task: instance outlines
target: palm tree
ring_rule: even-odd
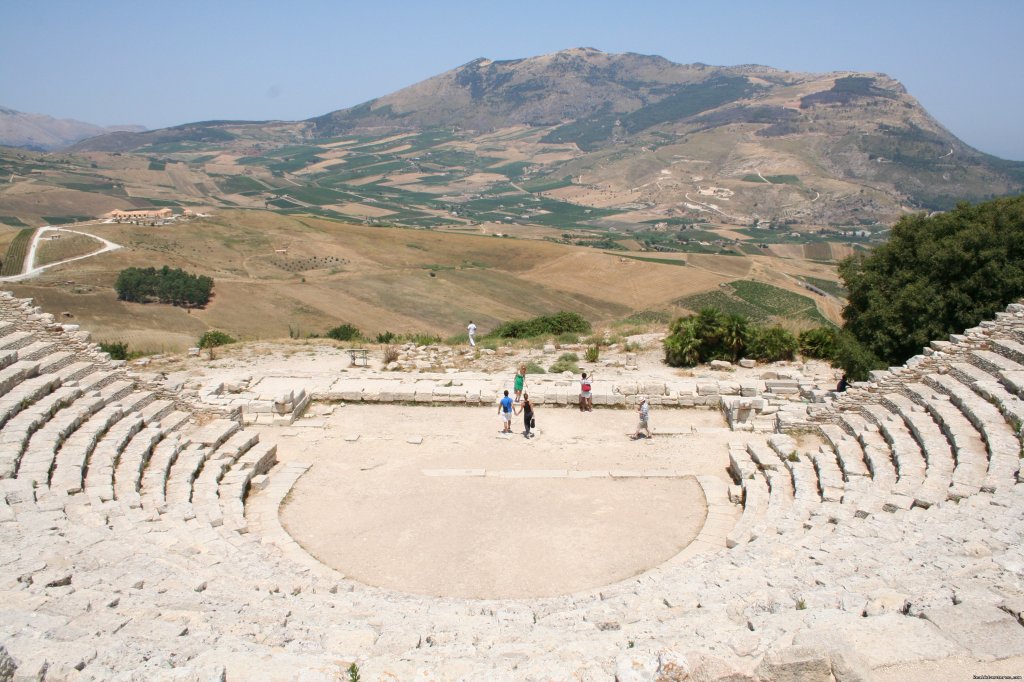
[[[732,362],[736,362],[740,358],[744,351],[748,342],[750,333],[749,322],[745,316],[738,314],[731,314],[725,317],[722,327],[722,344],[729,351]]]

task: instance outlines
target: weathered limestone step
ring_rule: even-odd
[[[934,374],[926,377],[927,384],[934,389],[947,395],[952,403],[956,405],[980,433],[985,443],[988,455],[987,470],[982,486],[987,492],[993,492],[997,489],[1015,484],[1020,465],[1020,440],[1011,427],[1003,418],[1005,413],[986,400],[978,390],[979,386],[975,383],[975,391],[953,376]]]
[[[120,375],[113,372],[105,371],[93,371],[77,380],[77,384],[85,393],[92,393],[100,391],[110,385],[117,384],[119,390],[131,390],[131,382],[127,382],[120,379]]]
[[[83,396],[65,408],[55,413],[51,419],[32,435],[19,464],[17,474],[17,478],[31,480],[35,486],[47,486],[57,451],[68,436],[106,405],[107,401],[102,397]]]
[[[913,439],[902,420],[886,407],[881,404],[864,404],[863,414],[877,426],[889,445],[896,467],[897,480],[894,491],[903,495],[912,496],[914,491],[924,482],[928,465],[917,441]]]
[[[160,441],[155,447],[143,474],[139,493],[142,505],[144,509],[151,512],[162,513],[166,511],[166,482],[171,468],[182,451],[187,448],[202,448],[202,444],[192,443],[176,435]]]
[[[875,484],[880,488],[889,489],[894,485],[897,479],[897,474],[889,446],[879,432],[877,425],[868,422],[861,414],[853,412],[841,412],[838,419],[850,433],[854,434],[861,447],[866,465]]]
[[[217,449],[205,463],[193,485],[192,501],[196,516],[214,527],[222,525],[224,518],[218,495],[218,488],[223,475],[239,457],[259,442],[258,434],[251,431],[238,431]]]
[[[951,479],[954,467],[954,459],[950,445],[938,426],[924,410],[902,394],[890,393],[883,396],[882,402],[901,418],[917,443],[927,463],[924,480],[915,495],[915,501],[923,506],[938,503],[948,498]]]
[[[802,516],[800,511],[794,511],[794,497],[791,473],[784,467],[780,467],[763,471],[768,483],[769,493],[767,507],[764,517],[751,529],[750,536],[752,540],[763,537],[769,537],[779,534],[779,526],[787,520],[798,519]]]
[[[16,350],[24,347],[34,342],[35,336],[29,332],[21,331],[14,331],[0,338],[0,349],[7,350]]]
[[[77,363],[76,362],[77,355],[67,351],[55,351],[39,359],[39,373],[56,373],[63,369]],[[93,363],[81,363],[90,365]]]
[[[269,473],[269,485],[262,491],[249,497],[246,507],[246,517],[254,532],[266,543],[272,544],[285,559],[311,571],[315,575],[336,581],[343,577],[340,573],[325,566],[305,551],[287,532],[280,523],[279,510],[284,499],[297,481],[311,466],[306,463],[292,462],[276,464]]]
[[[191,413],[183,411],[176,410],[160,418],[159,425],[165,433],[170,433],[183,430],[186,425],[190,423],[193,417]]]
[[[11,321],[7,320],[0,320],[0,336],[5,336],[17,330],[19,325]],[[6,291],[1,293],[7,293]]]
[[[780,459],[780,455],[767,445],[755,441],[748,444],[746,450],[751,460],[762,470],[776,470],[784,467]]]
[[[98,392],[100,397],[107,402],[120,401],[127,398],[134,391],[134,381],[118,379],[103,385]]]
[[[240,456],[224,475],[219,485],[218,494],[223,513],[223,524],[225,528],[242,533],[247,532],[244,509],[244,504],[250,485],[255,477],[265,475],[276,462],[276,444],[259,443]]]
[[[51,489],[63,493],[72,494],[81,492],[83,487],[83,473],[90,457],[101,437],[124,416],[123,406],[116,403],[105,406],[94,414],[63,441],[54,459],[53,473],[50,482]]]
[[[0,397],[0,428],[19,412],[37,402],[60,386],[60,379],[51,375],[43,375],[29,378],[17,385],[14,389]]]
[[[141,416],[146,425],[159,422],[172,413],[175,404],[170,400],[157,399],[142,407],[140,411]]]
[[[170,469],[166,485],[166,502],[169,507],[184,507],[191,502],[193,494],[193,485],[196,478],[211,452],[208,447],[194,445],[180,454]]]
[[[9,364],[0,370],[0,396],[6,395],[15,387],[22,382],[38,374],[39,366],[39,362],[23,361],[20,361]]]
[[[0,434],[0,479],[14,477],[23,453],[28,445],[30,437],[41,427],[50,420],[54,413],[78,399],[83,393],[76,387],[59,387],[17,414],[7,422]]]
[[[0,370],[4,369],[18,360],[18,351],[14,350],[4,350],[0,352]]]
[[[740,444],[730,444],[729,451],[729,456],[730,462],[729,471],[734,480],[738,484],[742,484],[742,481],[749,479],[755,474],[758,468],[752,460],[747,448]]]
[[[792,457],[791,455],[797,452],[796,444],[790,436],[782,434],[775,434],[769,438],[769,445],[779,456],[785,466],[789,471],[793,481],[794,496],[795,504],[809,510],[816,507],[823,502],[816,472],[810,462],[800,456]]]
[[[1011,339],[1001,338],[991,338],[989,341],[989,347],[994,351],[1020,365],[1024,366],[1024,344]]]
[[[809,455],[818,479],[818,485],[821,496],[823,502],[842,502],[845,487],[842,472],[838,464],[835,451],[825,446],[820,446],[818,450]]]
[[[114,499],[113,481],[115,469],[123,452],[125,452],[132,440],[144,426],[143,418],[138,414],[129,414],[112,426],[95,447],[87,464],[84,486],[84,491],[105,501]],[[58,479],[55,473],[54,481]]]
[[[58,345],[45,341],[35,341],[17,350],[19,360],[30,361],[42,360],[42,359],[58,351]]]
[[[192,442],[214,449],[229,438],[241,428],[241,424],[235,421],[226,419],[216,419],[194,430],[189,433],[189,437]]]
[[[839,426],[825,424],[821,425],[821,431],[831,445],[833,449],[846,479],[856,476],[868,476],[870,472],[865,462],[864,453],[859,443]]]
[[[956,463],[952,479],[951,494],[958,499],[977,493],[985,481],[988,465],[988,454],[982,437],[959,408],[949,401],[949,397],[925,384],[911,383],[905,387],[912,400],[925,408],[940,427],[953,448]]]
[[[974,350],[967,357],[968,361],[988,373],[992,375],[1010,391],[1019,397],[1024,398],[1024,367],[1017,363],[995,352],[982,350]]]
[[[979,395],[987,401],[995,405],[1011,424],[1024,425],[1024,400],[1007,390],[1005,386],[995,377],[974,365],[966,363],[955,363],[950,366],[950,374],[961,382],[969,386]]]
[[[70,363],[52,371],[63,383],[77,382],[81,381],[84,377],[97,372],[98,368],[93,362],[78,361]]]
[[[748,542],[752,539],[752,532],[762,520],[768,509],[769,492],[767,482],[759,470],[752,478],[747,478],[741,481],[743,492],[743,512],[740,519],[726,538],[726,546],[731,549]]]
[[[138,493],[140,488],[143,471],[151,456],[156,445],[165,435],[164,429],[159,425],[144,427],[130,441],[115,464],[111,490],[107,488],[105,479],[97,479],[96,492],[103,500],[116,498],[134,506],[142,505]],[[86,490],[91,494],[91,489]]]

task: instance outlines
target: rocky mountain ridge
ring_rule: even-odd
[[[49,151],[58,150],[88,138],[120,131],[133,132],[145,131],[145,126],[129,125],[101,126],[72,119],[58,119],[47,115],[22,112],[0,106],[0,145],[5,146],[25,148],[35,151]]]

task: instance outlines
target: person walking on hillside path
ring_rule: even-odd
[[[470,320],[467,329],[469,342],[471,347],[475,347],[475,336],[477,327],[472,320]]]
[[[524,389],[526,372],[527,370],[525,364],[520,364],[514,379],[515,402],[519,403]]]
[[[528,439],[534,436],[531,430],[534,426],[534,410],[528,394],[524,392],[522,396],[522,402],[519,407],[517,414],[522,414],[524,418],[524,437]]]
[[[582,372],[582,376],[580,383],[579,407],[581,412],[586,411],[588,412],[593,410],[592,393],[592,388],[591,381],[593,377],[593,372],[588,379],[588,372]]]
[[[631,438],[635,440],[643,437],[652,438],[652,434],[649,428],[649,406],[646,396],[641,396],[638,408],[639,421],[637,429]],[[641,435],[642,430],[645,435]]]
[[[513,404],[512,400],[509,396],[508,390],[504,390],[503,398],[499,402],[498,411],[502,418],[503,422],[503,429],[500,433],[512,433],[511,428],[511,419],[513,412]]]

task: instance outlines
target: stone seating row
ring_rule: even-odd
[[[157,400],[153,392],[133,389],[135,384],[89,360],[77,361],[74,353],[60,351],[61,331],[28,302],[20,302],[21,309],[40,319],[26,321],[26,316],[11,311],[11,296],[0,296],[0,314],[7,318],[0,325],[0,441],[7,445],[0,456],[0,473],[30,486],[68,497],[83,493],[98,503],[120,500],[130,507],[161,514],[173,508],[190,518],[195,486],[209,458],[218,461],[202,479],[204,485],[199,510],[217,526],[227,518],[232,531],[245,531],[244,501],[250,486],[266,484],[261,480],[276,460],[274,446],[258,446],[258,436],[245,433],[225,444],[239,428],[237,421],[218,419],[199,428],[182,429],[192,414],[174,410],[170,400]],[[39,322],[35,332],[21,328]]]
[[[88,494],[96,467],[85,467],[85,495],[33,486],[28,480],[0,481],[0,529],[0,544],[18,553],[0,581],[6,616],[0,630],[19,662],[19,673],[46,668],[50,677],[115,679],[129,669],[148,679],[244,677],[255,661],[265,675],[277,665],[304,668],[321,665],[341,675],[345,666],[328,659],[358,660],[365,677],[423,675],[418,669],[492,679],[523,678],[534,664],[538,675],[567,677],[608,676],[658,653],[652,642],[723,651],[751,668],[780,641],[841,643],[846,632],[853,641],[888,641],[891,646],[863,648],[871,666],[916,660],[897,656],[1020,655],[1022,648],[1012,603],[1020,562],[1019,497],[1014,485],[984,490],[955,502],[945,497],[924,509],[892,509],[890,514],[860,514],[862,503],[847,502],[900,475],[893,464],[889,477],[880,452],[885,437],[859,412],[849,418],[864,428],[852,431],[871,476],[849,474],[838,456],[829,463],[826,451],[802,452],[788,435],[774,436],[735,465],[752,490],[763,482],[760,504],[750,494],[749,538],[725,554],[702,555],[671,569],[658,569],[597,591],[545,600],[465,601],[400,595],[318,575],[293,560],[286,547],[260,541],[260,530],[277,512],[261,509],[259,485],[268,483],[280,500],[289,479],[258,481],[272,445],[259,452],[237,432],[223,439],[212,429],[188,429],[177,439],[190,445],[157,462],[168,474],[146,478],[148,457],[141,457],[134,492],[163,489],[164,506],[158,509]],[[202,520],[200,482],[218,477],[217,506],[230,508],[232,522],[215,526]],[[236,533],[237,504],[250,488],[260,519],[246,519],[246,534]],[[151,428],[154,445],[174,439],[154,423],[129,438],[115,468],[141,433]],[[896,429],[917,443],[904,415],[882,405]],[[841,501],[823,499],[824,481],[835,483],[838,471],[843,488]],[[998,652],[972,633],[998,631]],[[190,515],[183,500],[188,477],[194,480]],[[919,413],[933,419],[926,408],[898,391]],[[950,482],[959,459],[950,444]],[[209,467],[211,462],[230,460],[241,467]],[[927,640],[927,653],[914,646]]]

